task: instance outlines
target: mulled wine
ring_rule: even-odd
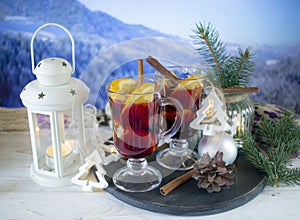
[[[136,103],[131,103],[129,106],[125,104],[125,100],[114,100],[110,97],[109,99],[113,121],[113,138],[118,150],[124,157],[131,158],[142,158],[147,156],[153,153],[157,147],[158,141],[157,133],[159,132],[157,128],[156,129],[159,118],[158,118],[160,109],[158,104],[156,100],[154,99],[148,102]]]
[[[166,97],[171,97],[175,98],[180,102],[183,107],[183,121],[179,131],[171,138],[176,139],[184,139],[192,137],[195,134],[196,130],[192,129],[190,126],[191,121],[196,117],[196,113],[199,109],[201,101],[201,97],[203,92],[203,89],[200,81],[198,81],[197,77],[192,77],[192,79],[188,79],[177,81],[179,82],[172,81],[172,83],[165,83],[162,95]],[[166,106],[163,110],[163,115],[165,119],[167,129],[171,127],[174,122],[175,118],[178,114],[173,106]]]

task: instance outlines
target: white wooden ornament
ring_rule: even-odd
[[[116,161],[120,159],[121,155],[118,153],[113,153],[109,154],[106,158],[105,154],[105,150],[109,152],[112,152],[112,147],[105,146],[105,149],[103,149],[95,150],[88,156],[86,157],[85,161],[86,161],[79,169],[79,171],[77,175],[76,175],[72,178],[72,182],[76,185],[82,186],[82,190],[87,191],[93,191],[96,189],[104,189],[108,187],[108,183],[105,179],[104,176],[106,173],[105,168],[104,170],[103,165],[107,165],[113,161]],[[88,177],[91,172],[92,167],[95,166],[97,171],[95,172],[96,178],[97,176],[98,182],[93,180]]]
[[[237,156],[237,147],[235,142],[233,138],[236,132],[237,121],[235,117],[231,126],[226,120],[226,113],[225,109],[224,102],[220,99],[215,90],[212,90],[204,100],[203,100],[201,109],[197,111],[197,117],[191,122],[190,126],[197,130],[202,130],[203,135],[199,143],[198,148],[198,153],[200,157],[205,153],[209,153],[210,157],[214,157],[217,151],[220,151],[224,153],[223,161],[228,164],[234,162]],[[229,135],[226,131],[231,133]]]
[[[197,117],[191,122],[190,126],[194,129],[203,131],[203,135],[212,136],[216,134],[216,132],[227,130],[231,128],[231,127],[226,121],[226,114],[223,101],[221,100],[214,90],[213,89],[203,101],[202,104],[203,107],[197,111]]]

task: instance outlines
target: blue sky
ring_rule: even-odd
[[[300,43],[300,0],[153,0],[149,1],[141,0],[79,0],[90,9],[105,12],[114,17],[126,23],[133,24],[142,24],[150,28],[155,29],[168,34],[172,34],[187,38],[193,34],[192,29],[195,29],[195,24],[199,22],[211,22],[218,31],[222,41],[249,45],[258,44],[269,44],[271,45]]]

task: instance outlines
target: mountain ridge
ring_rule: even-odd
[[[90,35],[96,35],[104,39],[113,39],[115,43],[139,37],[148,36],[168,36],[160,32],[148,28],[142,25],[133,25],[127,24],[111,16],[104,12],[96,11],[91,11],[80,2],[72,0],[64,0],[63,2],[58,0],[39,0],[38,3],[34,0],[17,0],[13,1],[7,0],[2,0],[0,3],[0,18],[2,22],[5,21],[5,17],[10,16],[23,16],[35,22],[33,25],[35,29],[44,23],[53,22],[58,23],[64,26],[76,36],[78,34],[87,33]]]
[[[69,0],[60,1],[60,0],[38,0],[38,4],[36,0],[17,0],[13,1],[9,0],[2,0],[0,3],[0,32],[7,31],[23,33],[31,34],[41,25],[48,22],[53,22],[58,23],[66,27],[78,41],[89,41],[89,39],[94,40],[96,37],[103,46],[109,46],[124,41],[136,38],[147,37],[164,37],[181,42],[182,43],[191,45],[192,41],[190,40],[181,38],[177,36],[169,35],[160,32],[146,27],[140,24],[127,24],[115,18],[104,12],[98,11],[92,11],[79,1]],[[254,45],[251,50],[261,59],[267,60],[270,59],[277,59],[284,55],[294,56],[300,53],[300,44],[286,46]],[[227,42],[228,48],[232,48],[230,52],[236,50],[238,44]],[[23,16],[23,20],[13,19],[19,17]]]
[[[105,50],[126,41],[142,38],[161,37],[175,41],[180,45],[184,45],[193,50],[192,40],[184,39],[177,36],[169,35],[153,30],[142,25],[137,25],[127,24],[101,11],[92,11],[80,2],[72,0],[17,0],[13,1],[9,0],[0,0],[0,50],[0,106],[11,107],[18,107],[22,106],[19,97],[19,93],[27,82],[33,80],[35,76],[31,73],[30,58],[30,39],[34,31],[41,25],[45,23],[52,22],[58,23],[66,27],[71,33],[74,38],[76,47],[76,70],[75,77],[79,77],[84,71],[91,61]],[[252,51],[256,56],[255,61],[256,65],[256,69],[253,76],[252,85],[257,86],[266,94],[261,100],[278,104],[283,103],[292,103],[290,106],[297,108],[300,114],[299,98],[300,84],[298,63],[300,63],[300,44],[287,46],[253,45]],[[58,51],[61,58],[70,56],[70,49],[65,46],[69,41],[54,38],[58,32],[54,34],[47,29],[41,34],[52,39],[46,42],[40,39],[36,39],[35,46],[35,55],[37,60],[55,56]],[[156,44],[151,41],[151,49],[158,49],[158,54],[173,53],[179,53],[171,55],[183,56],[184,52],[176,50],[168,45]],[[271,85],[277,85],[278,94],[271,99],[268,93]],[[236,53],[238,44],[232,43],[226,43],[227,50],[231,53]],[[140,50],[148,52],[149,45],[136,45]],[[268,76],[270,80],[276,81],[276,83],[265,83]],[[298,95],[296,98],[285,98],[292,94]],[[132,53],[132,46],[126,53]],[[118,60],[115,55],[113,61]],[[289,59],[289,57],[297,57],[294,59]],[[290,82],[293,82],[293,86],[290,86]],[[119,57],[125,54],[118,54]],[[13,90],[11,85],[15,85]]]

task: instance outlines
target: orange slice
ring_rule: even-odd
[[[153,99],[153,94],[152,94],[155,90],[155,84],[149,83],[144,83],[138,88],[133,91],[132,92],[131,94],[135,95],[133,96],[129,96],[126,100],[125,104],[125,108],[129,105],[135,103],[135,104],[146,103],[151,102]]]
[[[174,88],[177,89],[184,89],[184,88],[188,90],[190,90],[194,89],[198,87],[202,87],[201,77],[202,79],[203,77],[203,75],[201,74],[196,74],[198,75],[193,75],[188,78],[181,81],[177,86],[179,88]]]
[[[135,80],[130,78],[118,78],[120,79],[113,80],[110,84],[110,91],[113,92],[121,93],[125,94],[129,94],[136,89],[138,85],[138,81]]]
[[[136,104],[147,103],[152,101],[154,96],[153,93],[155,90],[155,84],[147,83],[145,83],[140,86],[140,87],[136,89],[131,93],[133,95],[128,95],[130,96],[126,99],[124,108],[122,109],[121,116],[125,111],[125,110],[129,108],[132,104]]]
[[[155,91],[155,84],[151,83],[145,83],[143,84],[139,87],[133,91],[132,92],[131,94],[139,94],[144,95],[146,93],[151,93]]]
[[[114,100],[126,101],[125,100],[125,95],[123,94],[129,94],[138,87],[138,81],[135,80],[130,78],[121,78],[114,80],[110,83],[110,87],[109,89],[112,93],[109,94],[110,98]]]

